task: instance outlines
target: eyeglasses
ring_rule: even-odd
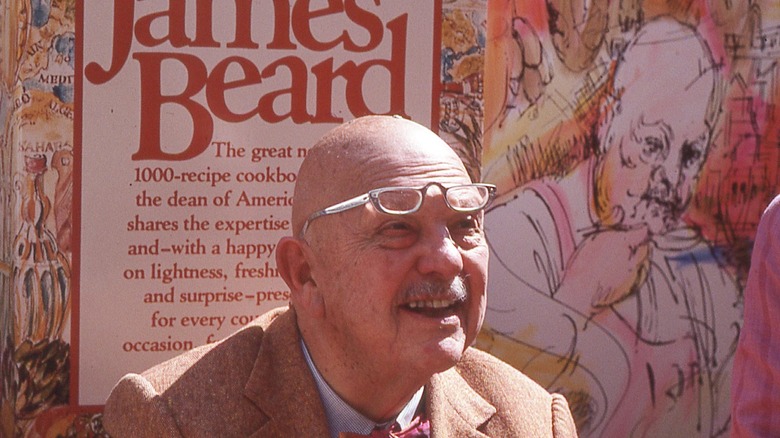
[[[405,187],[390,187],[374,189],[363,194],[318,211],[310,215],[303,225],[301,236],[305,234],[311,222],[320,217],[338,213],[363,205],[370,202],[377,211],[392,215],[404,215],[416,212],[421,206],[427,190],[432,185],[438,186],[444,195],[445,204],[451,209],[460,212],[474,212],[486,208],[494,199],[496,192],[496,186],[491,184],[475,183],[445,187],[437,182],[432,182],[421,188]]]

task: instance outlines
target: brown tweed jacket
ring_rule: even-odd
[[[115,437],[328,437],[327,421],[314,380],[306,364],[300,346],[294,311],[276,308],[221,342],[200,347],[154,367],[140,375],[128,374],[115,386],[105,406],[104,423],[109,433]],[[426,388],[426,407],[430,417],[433,437],[576,437],[575,427],[566,400],[558,394],[552,395],[512,367],[485,353],[469,348],[456,367],[433,376]]]

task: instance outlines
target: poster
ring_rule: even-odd
[[[101,405],[114,383],[127,371],[144,369],[182,351],[221,339],[273,307],[286,305],[290,295],[275,268],[274,249],[279,238],[290,233],[290,213],[296,172],[308,148],[326,130],[362,114],[399,114],[429,126],[434,123],[434,77],[438,75],[434,53],[436,21],[435,2],[409,13],[412,2],[277,2],[237,1],[217,7],[210,2],[161,2],[87,3],[84,9],[81,133],[79,287],[79,404]]]
[[[505,0],[490,3],[486,56],[483,179],[499,186],[499,198],[486,214],[487,234],[491,248],[490,293],[485,325],[478,345],[517,367],[546,387],[567,397],[581,437],[663,436],[727,436],[730,422],[730,371],[742,321],[742,292],[750,261],[750,250],[760,214],[780,188],[780,154],[777,147],[778,58],[780,54],[780,11],[776,2],[641,2]]]

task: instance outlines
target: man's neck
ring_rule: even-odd
[[[316,340],[303,340],[312,364],[323,379],[336,394],[358,412],[377,423],[381,423],[395,418],[421,388],[426,384],[428,379],[410,380],[410,373],[406,373],[399,367],[395,367],[395,375],[379,375],[371,365],[368,357],[365,363],[350,362],[350,358],[338,355],[333,348],[329,348],[325,351],[317,348]]]
[[[314,378],[325,409],[329,427],[329,431],[332,437],[338,437],[340,432],[349,432],[368,435],[376,426],[385,427],[392,423],[397,423],[401,429],[407,428],[421,409],[424,388],[420,388],[403,407],[398,414],[386,419],[376,420],[367,417],[352,406],[334,391],[319,371],[312,358],[303,340],[301,340],[301,347],[305,358]]]

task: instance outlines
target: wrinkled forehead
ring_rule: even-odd
[[[469,177],[462,163],[455,153],[444,143],[407,142],[399,144],[391,148],[384,149],[377,149],[366,154],[345,168],[345,175],[351,176],[344,181],[345,196],[355,191],[362,192],[379,187],[402,186],[420,187],[432,182],[439,182],[446,185],[451,184],[462,184],[471,182]]]
[[[471,182],[463,164],[454,151],[437,135],[419,124],[399,118],[380,116],[372,116],[358,119],[334,129],[312,148],[302,166],[296,187],[293,215],[294,225],[313,212],[376,188],[395,186],[421,187],[430,182],[439,182],[445,185],[463,184]]]
[[[335,182],[341,182],[344,187],[356,189],[370,189],[404,180],[417,180],[426,181],[439,176],[453,177],[457,175],[466,174],[462,162],[448,145],[434,133],[422,125],[400,118],[377,117],[358,119],[353,124],[344,126],[340,144],[330,146],[338,153],[328,155],[331,168],[339,171],[341,177]]]

